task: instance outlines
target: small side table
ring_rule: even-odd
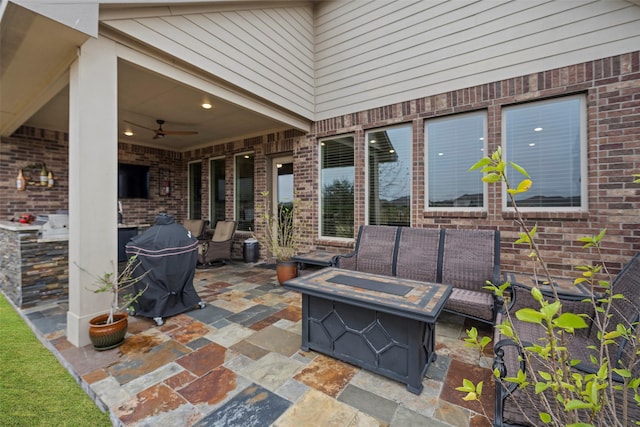
[[[582,284],[574,285],[573,280],[569,278],[564,278],[552,277],[553,285],[557,290],[559,294],[566,296],[582,296],[587,297],[591,295],[591,291],[586,284]],[[520,273],[510,272],[505,272],[504,275],[505,280],[508,280],[512,283],[517,283],[529,287],[536,285],[543,291],[551,292],[551,289],[548,283],[541,282],[547,278],[542,276],[538,276],[539,283],[535,284],[534,276]]]
[[[331,267],[335,266],[337,254],[324,251],[312,251],[307,253],[296,255],[292,257],[292,261],[299,263],[300,269],[304,269],[304,265],[314,265],[324,267]]]

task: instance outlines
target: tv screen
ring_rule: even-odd
[[[150,194],[150,170],[149,166],[119,163],[118,168],[118,198],[149,198]]]

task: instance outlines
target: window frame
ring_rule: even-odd
[[[453,206],[437,206],[433,207],[429,206],[429,171],[430,167],[429,160],[429,150],[428,125],[432,123],[457,120],[463,119],[467,117],[482,115],[483,129],[483,144],[482,149],[477,158],[467,166],[470,167],[488,153],[488,110],[482,109],[457,114],[435,117],[425,120],[423,125],[424,141],[424,212],[488,212],[489,201],[488,186],[487,182],[482,182],[482,206],[475,207]],[[477,178],[481,180],[482,176]]]
[[[355,196],[356,152],[356,137],[355,133],[348,133],[346,134],[334,135],[318,139],[317,145],[318,153],[318,184],[317,191],[318,189],[317,223],[318,225],[317,234],[320,240],[329,240],[339,242],[351,242],[355,241],[355,236],[351,237],[345,237],[327,236],[322,234],[323,221],[322,210],[323,195],[322,188],[323,187],[322,172],[323,167],[322,160],[322,147],[324,142],[340,138],[352,138],[353,142],[353,150],[354,174],[353,178],[354,186],[354,215],[355,213]],[[354,217],[354,234],[356,229],[355,220],[355,214]]]
[[[217,221],[215,217],[215,205],[219,202],[216,200],[214,200],[213,188],[214,188],[212,163],[218,161],[224,161],[225,191],[225,200],[223,201],[224,207],[224,216],[223,220],[226,219],[226,166],[226,156],[218,156],[216,157],[212,157],[208,159],[208,169],[209,175],[208,179],[209,185],[209,218],[211,226],[214,227]]]
[[[407,128],[410,132],[409,151],[409,197],[409,227],[411,226],[413,217],[412,213],[413,193],[413,140],[414,130],[412,122],[405,122],[392,125],[366,129],[364,133],[365,155],[365,213],[365,224],[369,225],[370,217],[370,196],[371,192],[370,161],[370,151],[369,134],[371,133],[403,128]]]
[[[520,104],[516,104],[505,106],[501,108],[501,118],[502,126],[501,130],[503,136],[501,145],[504,159],[508,159],[507,136],[507,125],[506,114],[508,110],[517,109],[575,99],[579,99],[579,118],[580,140],[579,144],[580,152],[579,156],[580,162],[580,195],[581,201],[580,206],[574,207],[530,207],[518,206],[518,210],[524,213],[529,212],[554,212],[567,213],[578,212],[583,213],[588,211],[588,159],[587,153],[588,147],[587,124],[587,96],[584,94],[577,94],[532,101]],[[506,184],[502,183],[502,189],[501,206],[503,212],[514,212],[515,210],[507,204],[508,196],[506,189]],[[507,177],[512,176],[518,176],[514,183],[510,181],[511,187],[516,187],[521,180],[526,178],[507,165]],[[535,176],[531,176],[534,187],[535,185]],[[518,160],[510,160],[517,164]],[[526,171],[531,175],[531,171]]]
[[[187,216],[189,219],[202,219],[202,168],[203,164],[202,160],[196,160],[187,162],[187,173],[188,181],[187,190],[188,194],[187,201]],[[192,191],[192,179],[196,177],[192,177],[191,169],[193,164],[200,164],[200,190],[201,188],[200,197],[200,211],[198,217],[194,218],[194,213],[192,207],[193,202],[192,198],[194,195]]]
[[[256,187],[255,160],[255,151],[248,151],[246,152],[236,153],[234,156],[234,162],[233,166],[234,170],[233,177],[234,198],[233,203],[233,216],[239,227],[240,227],[239,209],[238,203],[239,201],[238,194],[239,196],[238,187],[238,166],[237,162],[239,157],[243,157],[248,155],[252,157],[254,162],[253,185],[253,212],[253,228],[255,231],[256,205],[256,193],[255,195]],[[238,227],[238,231],[250,232],[253,230],[243,230]]]

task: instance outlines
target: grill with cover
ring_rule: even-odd
[[[197,294],[193,285],[193,281],[198,254],[198,240],[183,226],[175,222],[173,216],[168,214],[161,214],[156,217],[155,224],[143,233],[133,238],[126,245],[127,256],[137,255],[139,263],[134,274],[141,274],[148,271],[147,275],[135,285],[135,292],[148,287],[133,305],[134,314],[153,318],[159,327],[164,323],[163,318],[182,313],[191,309],[197,305],[203,309],[204,303]]]

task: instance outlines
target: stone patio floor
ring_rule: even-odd
[[[490,426],[476,402],[465,402],[455,387],[462,385],[463,378],[484,382],[484,405],[489,417],[493,416],[494,384],[491,373],[491,348],[481,358],[475,350],[464,345],[465,330],[475,325],[483,335],[491,335],[491,328],[446,313],[442,314],[437,324],[437,360],[429,368],[423,381],[424,389],[420,395],[411,394],[403,384],[312,351],[301,351],[301,296],[278,285],[274,270],[258,265],[234,261],[228,265],[196,271],[194,286],[207,306],[165,319],[165,325],[159,326],[150,318],[130,317],[128,338],[119,348],[97,352],[91,345],[76,349],[65,337],[67,302],[59,302],[21,310],[22,314],[40,338],[79,382],[100,408],[109,412],[114,426],[292,426]]]

